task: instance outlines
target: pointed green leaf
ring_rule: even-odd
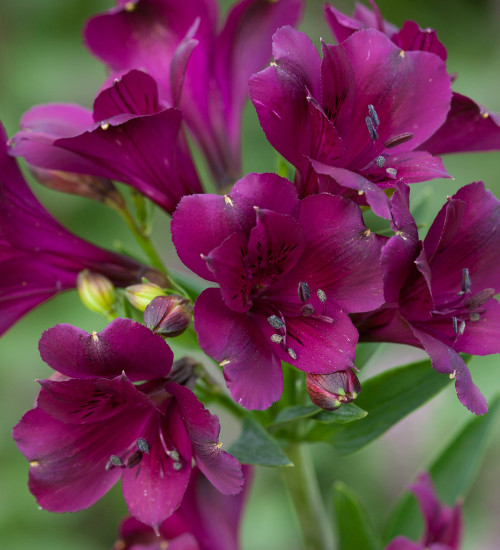
[[[338,544],[338,550],[381,550],[381,544],[375,533],[370,520],[358,496],[348,487],[342,483],[338,482],[334,485],[333,502],[333,506],[337,528]]]
[[[462,427],[445,449],[431,464],[428,468],[440,498],[449,505],[453,505],[457,499],[464,496],[472,483],[477,472],[487,447],[488,438],[500,407],[500,397],[497,397],[489,408],[489,412],[483,416],[474,417]],[[398,502],[388,521],[384,537],[387,542],[399,533],[415,539],[419,536],[420,515],[416,501],[410,493],[406,492]]]
[[[273,428],[291,422],[310,417],[317,414],[320,410],[317,406],[311,405],[300,405],[288,407],[280,411],[269,428]]]
[[[253,464],[265,466],[293,466],[293,464],[289,459],[281,448],[278,442],[255,420],[248,416],[243,419],[241,432],[237,441],[230,447],[228,452],[234,456],[241,462],[247,464]]]
[[[448,376],[436,372],[432,368],[429,360],[425,360],[416,363],[388,370],[362,383],[362,391],[355,403],[368,413],[366,417],[356,422],[341,426],[336,429],[328,440],[341,454],[348,454],[360,449],[382,434],[410,413],[420,407],[450,383]]]
[[[346,424],[363,418],[369,414],[354,403],[348,403],[340,406],[339,408],[332,411],[328,411],[324,410],[315,415],[313,419],[316,421],[324,423],[341,424]]]

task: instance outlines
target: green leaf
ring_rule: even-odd
[[[287,407],[279,412],[273,422],[268,428],[282,427],[281,425],[303,419],[308,418],[317,414],[320,409],[313,405],[300,405],[296,406]]]
[[[366,342],[368,343],[360,343],[356,346],[355,365],[360,369],[365,366],[368,362],[376,357],[386,348],[386,344],[384,343]]]
[[[289,459],[281,448],[278,442],[255,420],[248,416],[243,419],[241,432],[237,441],[230,447],[228,452],[234,456],[241,462],[247,464],[255,464],[265,466],[293,466],[293,464]]]
[[[329,442],[342,454],[347,454],[358,450],[378,437],[403,418],[421,406],[439,392],[450,383],[449,377],[433,370],[429,359],[401,367],[388,370],[362,383],[362,392],[355,402],[368,413],[366,417],[356,422],[340,426],[328,437]]]
[[[364,418],[368,413],[353,403],[348,403],[340,406],[339,408],[332,411],[328,411],[324,410],[315,415],[313,419],[322,423],[335,424],[346,424]]]
[[[476,475],[487,447],[488,438],[500,407],[500,396],[495,399],[486,415],[475,417],[468,421],[453,438],[441,454],[427,468],[431,475],[439,497],[450,506],[454,504],[458,498],[465,496]],[[407,491],[400,499],[389,519],[383,536],[387,542],[399,533],[414,539],[419,537],[420,515],[415,498]]]
[[[334,485],[333,500],[333,508],[335,512],[338,540],[338,550],[381,550],[381,544],[371,524],[371,522],[358,496],[348,487],[342,483],[338,482]]]

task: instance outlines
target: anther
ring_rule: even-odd
[[[97,342],[98,340],[99,339],[96,331],[93,331],[92,334],[92,338],[94,342]]]
[[[234,204],[230,197],[228,195],[224,195],[224,200],[226,204],[230,206],[234,206]]]
[[[126,459],[125,464],[126,468],[133,468],[138,465],[141,461],[143,457],[143,453],[140,450],[136,451]]]
[[[285,325],[284,321],[275,315],[273,315],[269,317],[268,316],[267,320],[272,327],[278,330],[284,327]]]
[[[123,466],[123,462],[119,457],[115,455],[111,455],[107,464],[106,465],[105,469],[108,470],[116,466],[119,467]]]
[[[109,127],[110,126],[108,122],[101,122],[100,126],[102,130],[107,130]]]
[[[385,163],[385,157],[381,155],[375,159],[375,161],[378,167],[383,167]]]
[[[230,363],[230,360],[226,359],[225,359],[219,363],[220,368],[221,367],[225,367],[224,366]]]
[[[306,304],[302,306],[301,311],[302,316],[306,317],[311,316],[315,314],[315,310],[312,304]]]
[[[138,438],[136,442],[137,448],[142,452],[148,454],[150,450],[150,447],[147,441],[143,438]]]
[[[305,302],[310,299],[311,293],[310,288],[307,282],[299,282],[298,289],[298,295],[299,299],[303,302]]]
[[[273,334],[270,338],[273,343],[280,343],[283,341],[284,337],[280,335],[276,334]]]
[[[378,126],[380,123],[380,121],[377,114],[375,109],[373,105],[369,104],[371,105],[368,105],[368,112],[370,117],[375,125]]]
[[[479,321],[481,317],[479,313],[475,312],[470,314],[469,318],[471,322],[475,322]]]
[[[168,452],[169,457],[176,462],[179,462],[180,458],[180,456],[177,450],[176,451],[175,449]]]
[[[386,148],[390,148],[395,147],[412,139],[413,138],[413,134],[409,132],[405,132],[405,133],[400,134],[393,137],[388,140],[384,143],[384,147]]]
[[[390,167],[386,169],[386,172],[389,177],[396,178],[397,176],[397,170],[394,168]]]
[[[470,277],[469,268],[463,268],[462,271],[462,288],[460,293],[458,294],[466,294],[470,292],[471,288],[471,281]]]
[[[327,299],[326,293],[323,290],[319,289],[318,288],[317,295],[319,299],[322,303],[325,303]]]
[[[462,321],[459,326],[458,329],[458,335],[463,335],[465,330],[466,325],[465,321]]]
[[[125,3],[124,7],[125,11],[130,12],[134,11],[136,7],[136,5],[133,1],[129,1]]]
[[[458,334],[458,321],[456,317],[454,315],[452,318],[453,330],[454,334]]]
[[[373,121],[371,117],[367,116],[365,119],[365,122],[369,133],[370,139],[375,142],[378,138],[378,133],[376,129]]]
[[[179,462],[174,462],[172,465],[173,469],[176,471],[180,471],[182,467],[182,464]]]
[[[288,353],[293,360],[295,360],[297,359],[297,355],[295,351],[291,348],[288,348]]]

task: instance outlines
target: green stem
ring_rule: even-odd
[[[289,458],[294,463],[294,467],[285,467],[281,468],[282,477],[295,510],[303,537],[304,548],[308,550],[330,550],[334,549],[333,536],[333,531],[327,517],[325,506],[322,500],[316,476],[308,448],[302,444],[290,444],[285,450]]]

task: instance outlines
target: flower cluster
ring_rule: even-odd
[[[235,550],[249,470],[221,448],[218,419],[199,400],[229,400],[239,415],[270,408],[284,392],[284,371],[293,373],[294,391],[329,412],[355,400],[362,388],[355,373],[357,341],[403,343],[426,351],[435,370],[454,379],[459,401],[476,415],[487,413],[487,405],[460,353],[482,355],[500,352],[500,307],[494,296],[500,291],[500,203],[480,182],[470,183],[448,198],[422,241],[410,208],[410,184],[449,177],[438,154],[500,149],[500,118],[452,89],[445,48],[434,32],[407,21],[401,30],[383,20],[375,3],[349,17],[327,4],[324,13],[338,44],[321,43],[321,55],[307,35],[295,29],[303,7],[301,0],[240,0],[219,29],[216,0],[117,0],[117,6],[88,20],[84,33],[86,45],[108,68],[109,76],[97,93],[92,110],[70,103],[34,106],[22,118],[20,131],[10,139],[0,133],[0,333],[31,309],[61,291],[77,287],[84,303],[114,320],[100,332],[89,333],[64,323],[44,332],[39,345],[41,357],[56,372],[41,384],[36,404],[14,428],[13,438],[30,463],[29,487],[43,509],[59,512],[89,508],[120,479],[131,518],[124,520],[116,549],[188,548],[202,550]],[[100,201],[122,214],[149,259],[145,263],[101,249],[68,232],[47,213],[31,192],[13,157],[24,158],[36,179],[49,187]],[[273,173],[241,174],[241,118],[248,95],[269,142],[295,170],[292,180]],[[414,485],[429,528],[422,546],[398,537],[388,549],[459,547],[460,512],[437,506],[427,477]],[[151,244],[147,199],[171,216],[171,237],[178,255],[188,270],[208,282],[201,290],[168,272]],[[192,358],[175,358],[164,338],[194,339],[192,320],[199,347],[221,367],[230,396]],[[218,194],[206,193],[190,148],[198,146]],[[388,228],[378,235],[363,216],[371,210]],[[113,180],[127,185],[137,207],[133,217],[121,190]]]

